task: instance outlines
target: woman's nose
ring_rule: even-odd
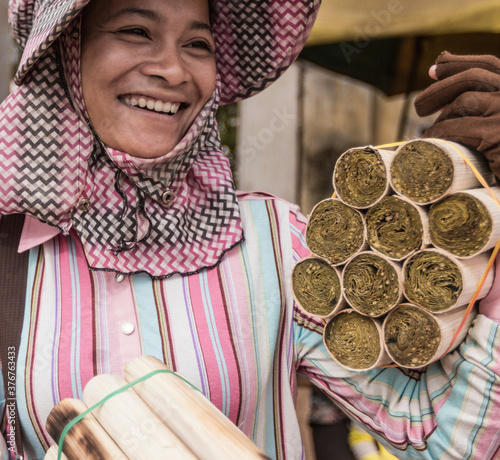
[[[168,49],[162,48],[142,65],[141,70],[143,74],[150,76],[158,77],[168,82],[169,86],[176,86],[189,80],[191,77],[185,62],[177,49]]]

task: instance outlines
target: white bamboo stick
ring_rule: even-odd
[[[142,398],[151,409],[169,428],[175,434],[189,446],[197,458],[201,460],[213,460],[226,459],[251,460],[268,458],[262,451],[201,393],[173,373],[160,373],[139,383],[133,387],[135,392]],[[164,363],[151,356],[143,356],[128,363],[125,369],[125,380],[133,381],[153,371],[160,370],[168,370]]]
[[[111,460],[127,460],[127,458],[108,434],[98,422],[92,413],[89,413],[69,430],[64,440],[63,451],[70,460],[78,460],[91,456],[94,458],[105,458]],[[88,409],[86,405],[80,400],[67,398],[59,402],[52,410],[49,415],[46,423],[47,431],[58,444],[62,433],[68,423]]]
[[[101,406],[95,409],[93,413],[99,422],[109,434],[128,458],[137,460],[165,459],[170,458],[192,460],[197,458],[191,451],[149,408],[133,389],[127,390],[111,398]],[[83,399],[86,405],[90,407],[97,403],[112,392],[121,388],[128,383],[122,377],[116,374],[103,374],[95,377],[88,382],[83,393]]]
[[[462,306],[462,308],[436,315],[416,305],[407,303],[401,304],[389,313],[385,319],[383,325],[386,352],[395,363],[404,368],[421,368],[439,359],[447,350],[451,351],[463,341],[477,312],[473,310],[468,316],[457,338],[453,341],[454,336],[463,318],[467,306]]]
[[[294,298],[298,306],[307,314],[326,319],[330,317],[342,309],[346,306],[346,302],[342,292],[341,272],[338,268],[329,263],[326,259],[315,256],[302,259],[294,266],[292,274],[292,290]]]
[[[461,144],[441,139],[428,139],[415,139],[404,143],[397,149],[391,164],[391,175],[390,180],[391,186],[396,193],[405,196],[413,202],[423,205],[433,203],[454,192],[464,190],[476,188],[482,186],[469,165],[464,161],[463,156],[473,165],[489,185],[496,183],[494,176],[484,156],[467,148]],[[430,155],[425,152],[425,148],[432,148],[436,151],[439,151],[442,162],[435,164],[430,160]],[[418,169],[412,162],[414,162],[420,166]],[[449,170],[444,174],[445,169]],[[433,193],[428,192],[433,189]]]
[[[395,151],[380,149],[371,146],[352,148],[343,153],[336,162],[332,180],[334,189],[337,197],[347,205],[357,209],[366,209],[375,204],[391,192],[389,177],[390,165]]]
[[[472,257],[465,262],[440,249],[428,248],[418,252],[404,262],[403,271],[405,296],[413,303],[435,314],[441,313],[459,308],[469,303],[488,265],[490,253],[483,253]],[[482,299],[489,291],[492,285],[494,277],[494,272],[492,268],[487,274],[483,285],[477,296],[477,300]],[[416,276],[421,277],[420,283],[411,282],[412,288],[409,288],[409,280]],[[434,256],[435,260],[430,264],[424,260]],[[444,301],[449,305],[441,305]],[[416,266],[412,267],[416,262]]]

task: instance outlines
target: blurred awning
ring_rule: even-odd
[[[330,70],[349,76],[373,85],[390,95],[420,90],[432,82],[426,73],[440,52],[445,50],[458,54],[492,54],[500,56],[500,0],[410,0],[323,0],[317,21],[301,57]]]
[[[485,33],[500,33],[500,0],[323,0],[318,17],[308,41],[308,45],[315,45],[335,42],[394,37],[418,35],[457,34],[478,32]]]

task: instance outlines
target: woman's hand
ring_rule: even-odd
[[[500,59],[489,55],[467,56],[458,56],[444,51],[438,58],[435,66],[430,68],[430,76],[438,80],[420,94],[415,101],[415,108],[419,116],[426,116],[441,110],[440,114],[434,123],[425,133],[426,137],[442,138],[462,143],[472,147],[481,152],[486,156],[495,175],[500,179]]]

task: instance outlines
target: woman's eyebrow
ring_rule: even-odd
[[[138,15],[155,22],[160,23],[164,20],[162,17],[154,11],[149,9],[132,7],[127,7],[129,8],[124,8],[116,12],[106,19],[110,21],[118,17],[125,15]],[[193,21],[190,25],[190,29],[205,30],[211,32],[211,27],[208,23],[200,21]]]
[[[127,7],[129,8],[124,8],[116,12],[106,19],[110,21],[124,15],[138,15],[155,22],[162,23],[162,18],[155,11],[148,9],[132,7]]]

